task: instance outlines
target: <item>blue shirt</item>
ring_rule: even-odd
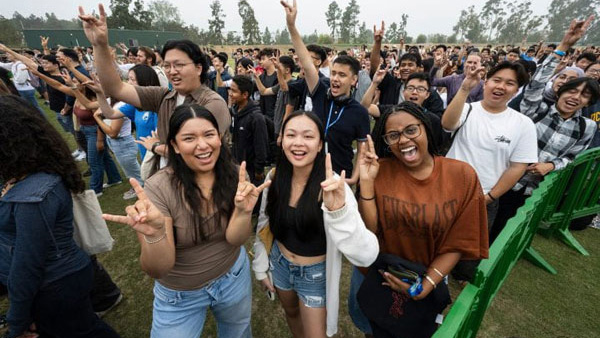
[[[157,125],[158,117],[157,113],[149,111],[140,111],[131,104],[125,104],[118,109],[127,117],[134,122],[136,129],[136,139],[138,140],[142,137],[146,137],[151,135],[151,132],[157,129]],[[146,148],[138,143],[138,148],[140,152],[142,160],[144,157],[146,152]]]
[[[10,305],[7,317],[11,337],[21,335],[30,325],[32,308],[37,292],[49,284],[84,268],[90,263],[89,257],[77,246],[73,238],[73,207],[71,194],[57,174],[37,173],[28,176],[14,185],[0,200],[0,282],[8,287]]]

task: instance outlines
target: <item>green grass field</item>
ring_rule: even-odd
[[[493,302],[485,317],[478,336],[483,338],[510,337],[533,338],[560,337],[595,338],[600,336],[599,311],[600,293],[597,282],[600,278],[600,231],[592,229],[575,233],[575,236],[590,253],[590,257],[584,257],[557,241],[537,236],[532,245],[558,270],[558,275],[551,275],[523,260],[518,263]],[[109,224],[109,228],[116,241],[112,251],[98,257],[122,291],[124,298],[121,304],[105,316],[105,320],[125,338],[148,337],[152,318],[152,290],[153,280],[141,271],[138,260],[139,248],[133,229],[117,224]],[[252,322],[253,336],[261,338],[291,337],[284,318],[283,310],[277,301],[271,303],[254,280]],[[345,261],[340,291],[340,316],[338,337],[362,337],[361,333],[354,327],[347,313],[346,298],[349,289],[350,265]],[[107,189],[99,199],[104,212],[109,213],[123,214],[125,206],[133,202],[122,200],[122,194],[130,188],[127,182]],[[216,328],[213,318],[208,318],[202,337],[216,337]],[[47,111],[50,121],[62,132],[52,112]],[[454,299],[460,290],[452,280],[451,290]],[[8,303],[5,299],[0,302],[0,313],[7,311]],[[71,136],[63,133],[70,146],[74,150],[74,142]],[[88,167],[82,163],[80,168],[84,171]],[[250,249],[253,238],[245,246]]]

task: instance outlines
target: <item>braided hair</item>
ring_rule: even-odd
[[[405,101],[388,109],[382,113],[380,118],[376,122],[371,134],[373,140],[376,153],[379,158],[392,157],[393,155],[388,145],[384,142],[383,137],[385,133],[385,126],[388,119],[391,115],[401,112],[407,113],[413,116],[420,121],[425,129],[428,143],[428,152],[433,156],[439,155],[439,150],[433,139],[432,127],[429,119],[425,114],[421,107],[409,101]]]

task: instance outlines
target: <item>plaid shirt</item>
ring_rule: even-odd
[[[521,112],[535,121],[538,140],[538,162],[543,163],[553,163],[555,170],[563,169],[580,153],[588,148],[597,129],[596,123],[589,119],[582,116],[581,110],[576,112],[573,116],[565,120],[556,109],[556,105],[548,106],[543,99],[543,92],[546,84],[552,76],[559,61],[553,54],[546,58],[533,76],[531,81],[524,89],[524,95],[520,106]],[[529,195],[538,185],[543,177],[526,173],[512,189],[519,190],[526,186],[525,194]]]

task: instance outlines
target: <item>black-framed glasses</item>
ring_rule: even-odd
[[[407,91],[412,92],[417,91],[417,92],[422,94],[423,93],[428,92],[428,88],[421,86],[411,86],[413,85],[405,87],[405,91]]]
[[[421,127],[420,129],[421,124],[413,124],[408,126],[402,130],[389,132],[383,135],[384,142],[388,145],[393,145],[399,142],[402,135],[403,135],[408,139],[413,139],[421,135]]]

